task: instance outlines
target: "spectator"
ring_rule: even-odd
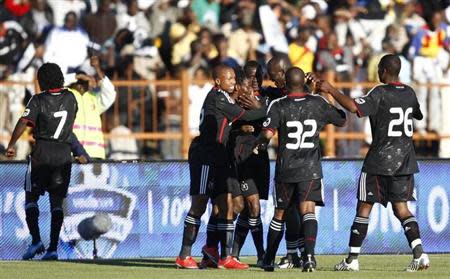
[[[258,46],[259,42],[262,38],[261,34],[255,31],[252,26],[254,15],[254,9],[246,8],[245,7],[239,10],[238,15],[240,26],[237,30],[234,31],[230,34],[229,39],[230,52],[239,64],[242,65],[247,61],[256,59],[256,50]]]
[[[99,4],[99,8],[95,14],[91,13],[92,14],[87,15],[84,21],[84,26],[89,36],[91,41],[99,44],[98,48],[100,48],[105,42],[107,40],[113,36],[115,32],[117,27],[117,23],[115,17],[112,13],[110,6],[111,0],[100,0]]]
[[[5,21],[4,19],[0,17],[0,80],[4,79],[15,70],[15,67],[21,56],[24,50],[24,43],[27,38],[27,36],[23,29],[16,21],[10,20]]]
[[[147,35],[150,34],[150,25],[148,21],[143,12],[139,10],[138,4],[137,0],[129,0],[127,4],[127,12],[125,13],[118,14],[116,18],[117,20],[118,29],[122,29],[125,28],[129,30],[134,33],[136,31],[140,29],[145,31]]]
[[[171,26],[169,35],[173,46],[172,52],[172,56],[171,61],[174,66],[182,63],[183,59],[185,60],[190,53],[190,46],[192,42],[196,39],[196,35],[181,24],[177,23]]]
[[[180,14],[179,9],[175,8],[170,5],[170,0],[161,0],[154,3],[149,10],[149,14],[148,19],[150,23],[151,29],[150,35],[149,33],[150,38],[155,38],[163,32],[165,24],[168,23],[172,24],[176,22]]]
[[[202,67],[198,67],[194,72],[193,79],[197,81],[202,80],[206,82],[202,85],[198,84],[191,84],[189,87],[189,131],[195,134],[199,132],[200,118],[200,114],[203,103],[208,93],[212,88],[213,84],[209,82],[210,78],[208,74],[209,72],[206,68]]]
[[[220,6],[218,2],[214,0],[192,0],[192,9],[196,15],[199,23],[204,26],[208,26],[212,28],[217,28],[219,23],[220,13]]]
[[[78,26],[78,19],[75,12],[68,12],[65,18],[64,26],[53,29],[49,35],[45,43],[45,47],[44,62],[51,62],[58,63],[64,73],[68,73],[77,71],[80,68],[87,58],[87,50],[89,43],[89,38],[83,29]]]
[[[210,61],[210,66],[212,70],[215,66],[216,66],[223,63],[230,67],[235,68],[239,67],[238,63],[234,58],[229,55],[229,47],[227,38],[222,34],[219,34],[214,36],[214,44],[218,52],[217,56],[211,60]]]
[[[34,40],[40,40],[45,39],[45,34],[48,33],[53,25],[53,12],[45,0],[31,0],[31,10],[26,14],[22,17],[20,22],[23,27],[30,37]]]
[[[187,68],[189,73],[193,77],[197,71],[197,70],[201,68],[207,71],[209,71],[209,61],[207,57],[205,56],[204,52],[204,47],[201,42],[199,39],[195,40],[191,43],[191,47],[190,56],[186,57],[185,58],[183,62],[183,66]]]
[[[87,7],[85,1],[81,0],[47,0],[47,2],[53,11],[54,15],[54,24],[58,27],[64,26],[67,13],[71,12],[75,13],[76,17],[79,18],[82,16]]]
[[[419,103],[424,117],[422,121],[416,121],[415,126],[420,133],[425,133],[427,128],[432,131],[440,133],[442,122],[441,115],[442,113],[439,88],[434,86],[428,89],[426,83],[436,83],[440,82],[443,75],[442,70],[439,64],[439,55],[446,45],[450,43],[448,31],[448,27],[443,21],[442,15],[440,11],[435,11],[427,25],[421,28],[413,38],[409,52],[410,58],[413,59],[413,78],[419,85],[416,92]]]
[[[309,29],[304,28],[300,30],[296,40],[289,45],[289,58],[291,62],[292,66],[301,68],[305,73],[312,72],[313,67],[314,55],[312,51],[306,46],[307,41],[308,41],[311,34]]]
[[[102,124],[100,116],[104,112],[114,103],[116,96],[116,92],[114,87],[107,76],[105,76],[100,68],[99,59],[95,56],[91,58],[91,65],[95,69],[100,89],[98,92],[91,91],[95,84],[95,80],[83,73],[76,74],[77,82],[70,87],[77,100],[78,106],[78,110],[74,125],[73,130],[79,141],[92,159],[105,159],[105,145],[103,135]]]

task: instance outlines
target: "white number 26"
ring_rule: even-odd
[[[411,107],[406,109],[405,111],[400,107],[393,107],[389,110],[391,114],[398,114],[398,118],[391,120],[388,127],[388,136],[391,137],[401,137],[403,133],[402,134],[401,128],[394,131],[394,127],[403,125],[403,130],[406,136],[411,137],[413,134],[413,121],[411,117],[411,114],[413,109]]]

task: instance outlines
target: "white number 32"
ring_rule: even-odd
[[[285,148],[296,150],[300,148],[314,148],[314,142],[306,142],[307,138],[313,137],[316,132],[317,128],[317,122],[312,119],[306,119],[303,124],[299,121],[289,121],[286,123],[287,127],[291,127],[296,128],[295,132],[288,133],[288,137],[296,140],[296,143],[287,143]],[[309,126],[312,128],[308,131],[304,131],[304,126]]]

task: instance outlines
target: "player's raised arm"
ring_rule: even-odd
[[[327,81],[319,81],[316,85],[316,89],[320,92],[326,93],[331,95],[339,104],[349,111],[353,113],[357,113],[358,112],[358,108],[353,99],[347,96],[341,92]]]

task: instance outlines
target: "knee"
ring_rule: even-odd
[[[260,205],[258,200],[253,200],[248,204],[249,210],[249,215],[252,217],[258,217],[260,214]]]
[[[283,220],[284,222],[285,214],[285,210],[283,209],[275,209],[274,215],[274,219],[275,218],[278,220]]]
[[[234,198],[233,201],[233,213],[237,215],[238,214],[242,212],[244,208],[244,203],[242,199],[240,198]]]

